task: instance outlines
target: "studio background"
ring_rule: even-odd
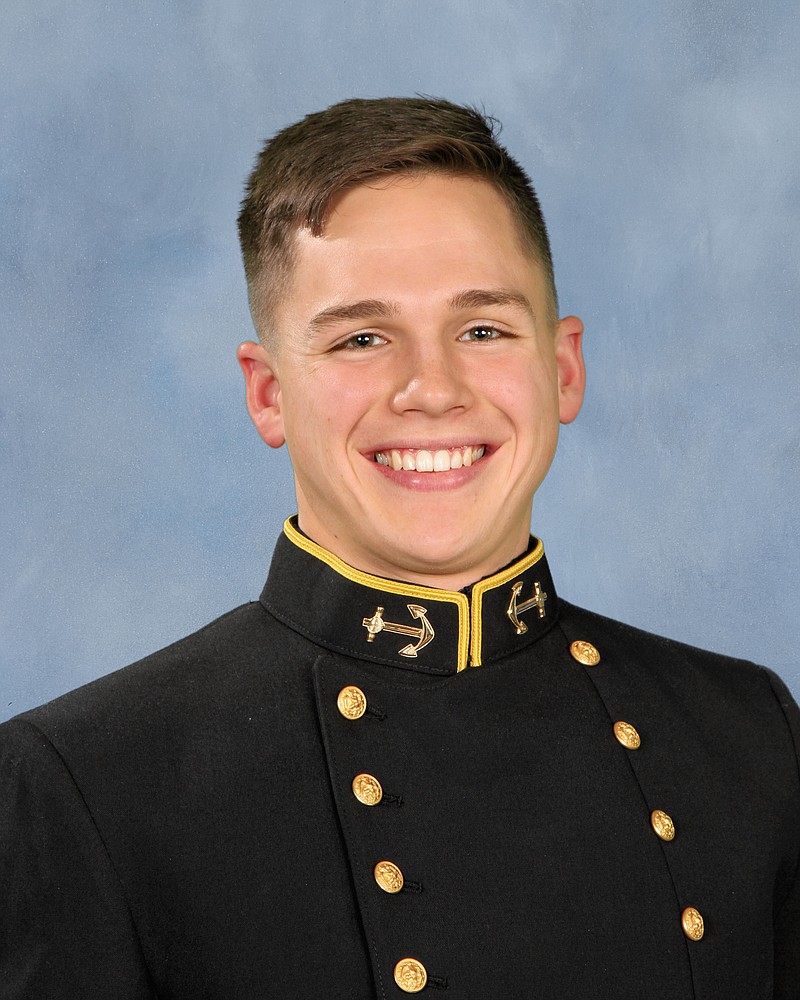
[[[164,646],[261,591],[275,538],[295,503],[286,453],[268,450],[249,423],[234,348],[253,336],[234,226],[244,180],[264,137],[305,114],[345,97],[428,94],[481,105],[504,123],[502,139],[532,174],[551,230],[562,313],[578,313],[586,323],[587,398],[577,423],[564,429],[554,467],[534,502],[533,530],[543,538],[559,592],[569,600],[644,628],[775,667],[798,696],[798,555],[800,203],[798,130],[800,22],[793,0],[756,6],[750,0],[566,2],[325,0],[107,3],[12,0],[3,10],[0,147],[2,334],[0,338],[0,720]]]

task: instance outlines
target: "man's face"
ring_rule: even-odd
[[[249,411],[263,438],[274,447],[287,442],[295,473],[300,528],[354,567],[376,574],[455,589],[490,573],[519,555],[527,545],[532,498],[554,457],[559,423],[573,420],[581,404],[584,376],[580,345],[582,326],[574,316],[555,323],[549,315],[547,289],[541,269],[522,248],[514,221],[501,195],[485,181],[434,174],[398,177],[352,189],[339,198],[321,237],[300,230],[291,286],[274,319],[280,347],[274,356],[255,344],[241,345],[240,358],[247,382]]]

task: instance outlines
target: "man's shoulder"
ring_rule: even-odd
[[[273,618],[261,605],[252,603],[233,610],[194,633],[138,661],[0,725],[0,829],[16,811],[61,815],[86,812],[110,850],[140,852],[159,851],[158,836],[163,824],[171,825],[171,837],[182,831],[183,814],[207,815],[228,810],[220,805],[253,795],[255,788],[278,795],[282,760],[315,761],[322,755],[316,743],[312,669],[320,650]]]
[[[778,706],[794,728],[798,725],[798,708],[783,680],[771,669],[751,661],[716,652],[657,634],[561,601],[560,606],[561,625],[570,641],[583,638],[597,647],[608,683],[622,687],[631,692],[649,693],[652,698],[674,699],[711,710],[716,705],[731,709],[735,704],[751,716],[759,707],[772,713]]]
[[[560,620],[567,629],[581,628],[602,637],[613,645],[633,652],[639,651],[659,657],[677,657],[694,663],[714,665],[718,667],[731,667],[761,670],[760,666],[750,661],[689,644],[627,623],[570,603],[560,598],[559,603]]]
[[[308,644],[274,619],[259,602],[249,602],[224,614],[194,632],[145,657],[19,715],[0,728],[3,733],[35,731],[54,743],[111,738],[119,739],[119,733],[150,730],[152,736],[210,723],[238,705],[268,704],[272,700],[271,689],[292,683],[303,659],[314,658]]]

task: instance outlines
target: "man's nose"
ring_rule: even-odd
[[[458,356],[457,346],[427,344],[409,352],[403,361],[392,400],[392,408],[399,413],[414,411],[439,416],[456,409],[467,409],[472,403],[472,394],[464,368]]]

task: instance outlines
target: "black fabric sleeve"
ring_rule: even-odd
[[[156,996],[145,967],[133,922],[105,846],[67,766],[44,735],[24,720],[13,720],[0,728],[0,994],[4,1000],[41,1000],[45,998],[78,998],[89,1000],[155,1000]]]
[[[796,793],[798,805],[797,827],[798,857],[792,887],[777,913],[775,924],[775,961],[774,1000],[800,1000],[800,710],[782,680],[771,671],[767,671],[775,696],[779,703],[786,719],[792,736],[797,767],[797,778]]]

